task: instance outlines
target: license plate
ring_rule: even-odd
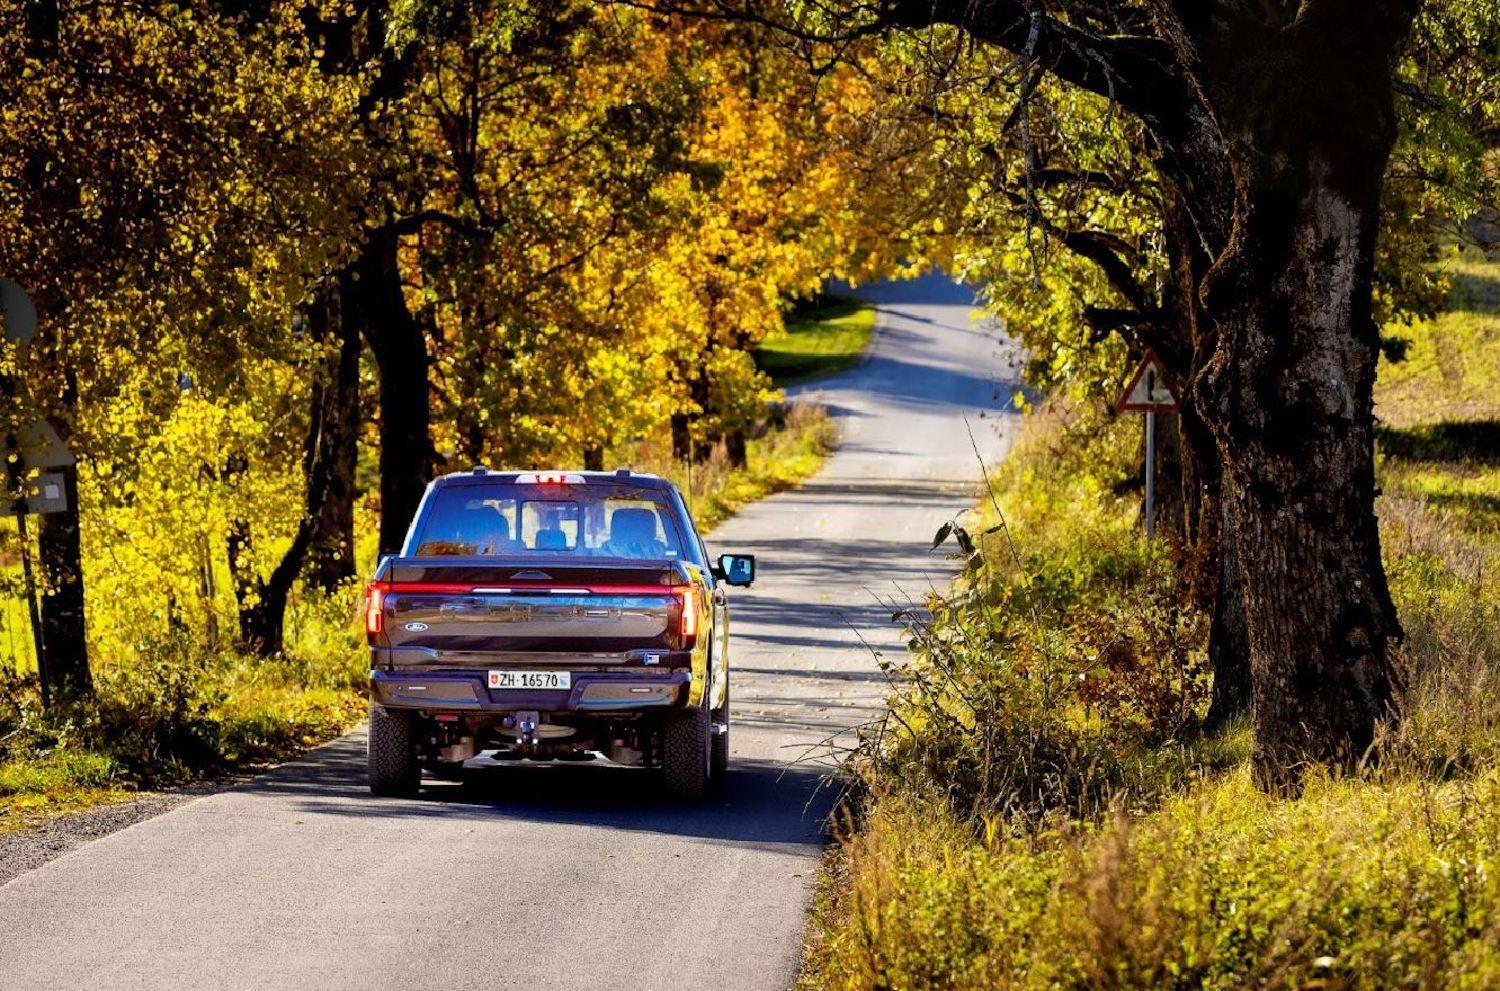
[[[493,689],[555,690],[568,690],[571,686],[571,673],[566,671],[508,670],[501,671],[491,670],[488,674],[488,688]]]

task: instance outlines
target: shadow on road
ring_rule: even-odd
[[[656,773],[601,763],[577,764],[521,764],[465,768],[462,781],[425,780],[418,799],[378,798],[367,793],[363,733],[336,742],[236,789],[249,795],[289,799],[296,810],[305,815],[380,820],[507,821],[578,825],[635,832],[655,832],[760,847],[826,843],[826,820],[837,799],[837,786],[818,765],[734,759],[722,787],[702,803],[676,801],[665,793]]]

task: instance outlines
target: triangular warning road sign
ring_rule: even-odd
[[[1147,348],[1115,405],[1116,412],[1163,412],[1177,409],[1180,403],[1170,376],[1153,351]]]

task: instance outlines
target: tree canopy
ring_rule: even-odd
[[[1255,707],[1261,767],[1272,785],[1306,757],[1352,765],[1400,691],[1389,653],[1402,634],[1385,588],[1374,516],[1372,381],[1379,354],[1400,357],[1400,322],[1434,312],[1445,286],[1429,262],[1495,194],[1497,13],[1477,0],[1196,4],[1119,2],[515,3],[388,0],[129,3],[28,0],[0,11],[3,69],[0,210],[9,232],[0,268],[36,298],[45,329],[5,376],[11,424],[45,415],[81,456],[65,474],[74,510],[41,519],[45,635],[64,683],[86,693],[90,643],[116,649],[145,627],[176,625],[217,637],[220,612],[232,610],[240,643],[268,655],[280,651],[288,597],[299,582],[332,593],[352,580],[360,556],[397,545],[427,480],[449,465],[601,464],[609,451],[657,435],[680,457],[743,456],[744,437],[774,391],[751,357],[790,305],[836,275],[863,278],[932,263],[979,282],[1028,352],[1035,385],[1097,399],[1147,346],[1189,387],[1168,463],[1178,482],[1168,508],[1200,606],[1212,613],[1218,715]],[[167,575],[149,588],[124,576]]]
[[[173,624],[217,636],[221,612],[239,614],[238,640],[267,654],[279,650],[288,593],[303,576],[329,590],[355,575],[356,550],[376,519],[386,544],[402,532],[425,481],[446,466],[591,464],[626,442],[674,430],[698,457],[749,428],[774,390],[750,357],[793,299],[816,292],[826,275],[855,267],[866,235],[847,194],[857,153],[845,124],[868,101],[868,87],[850,76],[822,86],[760,27],[665,20],[639,11],[575,3],[104,3],[35,0],[0,11],[4,71],[1,210],[8,232],[0,270],[27,289],[42,312],[43,334],[14,367],[13,421],[46,415],[78,454],[74,511],[41,519],[48,651],[86,692],[87,650],[124,651],[134,639]]]

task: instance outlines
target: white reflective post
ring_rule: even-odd
[[[1149,542],[1154,536],[1154,506],[1155,492],[1154,471],[1155,449],[1155,412],[1149,409],[1145,414],[1145,516],[1144,525],[1146,538]]]

